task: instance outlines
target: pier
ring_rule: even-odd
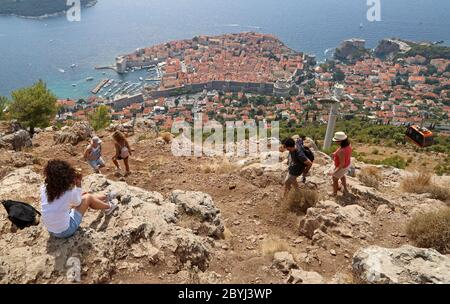
[[[100,81],[95,88],[91,90],[91,93],[96,94],[100,91],[103,86],[110,80],[108,79],[104,79]]]

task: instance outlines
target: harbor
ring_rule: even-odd
[[[162,73],[158,66],[149,66],[149,67],[137,69],[131,69],[123,76],[119,76],[119,79],[114,77],[102,79],[90,92],[100,98],[103,98],[107,100],[113,100],[118,96],[140,94],[145,88],[156,89],[160,84]]]
[[[97,94],[103,87],[105,85],[108,83],[109,79],[104,79],[100,81],[95,88],[91,90],[92,95],[93,94]]]

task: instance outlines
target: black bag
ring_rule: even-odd
[[[302,151],[308,159],[312,162],[314,162],[315,158],[314,154],[309,147],[304,146],[303,141],[302,139],[298,139],[296,142],[296,148]]]
[[[305,147],[303,145],[303,151],[307,158],[312,162],[314,162],[315,158],[314,153],[309,149],[311,148]]]
[[[8,200],[2,202],[2,203],[6,210],[8,214],[8,219],[21,230],[28,227],[33,226],[37,226],[39,223],[37,215],[41,215],[42,214],[30,205],[25,203],[14,201]]]

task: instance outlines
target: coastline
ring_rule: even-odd
[[[0,17],[4,16],[5,17],[15,17],[24,19],[35,20],[43,20],[55,17],[61,16],[66,14],[68,10],[63,10],[65,11],[61,11],[53,13],[36,16],[30,16],[17,14],[11,13],[13,14],[6,14],[0,13]],[[89,2],[84,5],[82,5],[82,8],[89,8],[95,6],[98,2],[98,0],[89,0]]]

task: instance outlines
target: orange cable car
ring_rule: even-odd
[[[431,146],[434,144],[434,139],[433,132],[432,132],[426,128],[415,125],[409,127],[408,128],[405,135],[408,140],[409,140],[418,146],[422,148],[426,147]]]

